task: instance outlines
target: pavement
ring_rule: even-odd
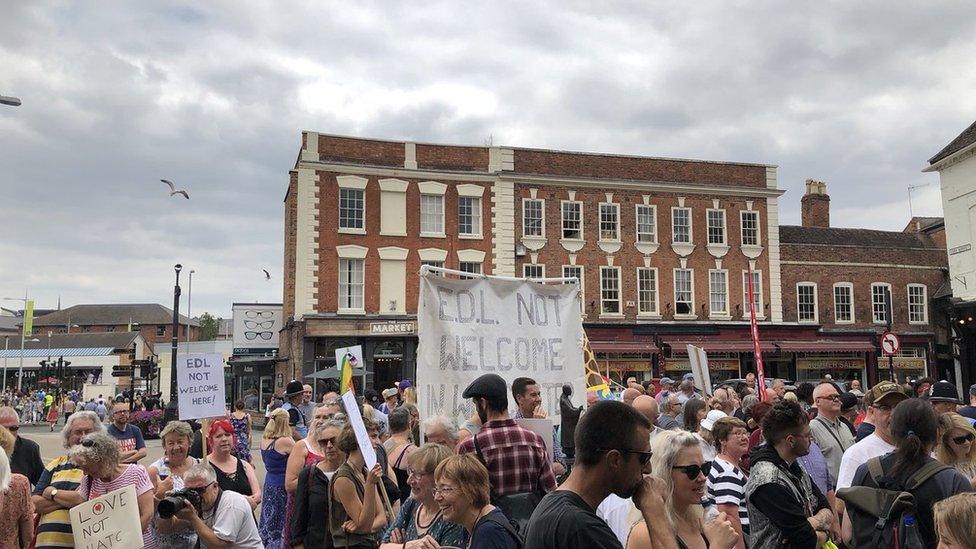
[[[21,424],[18,434],[23,437],[38,443],[42,460],[45,465],[66,452],[61,434],[62,423],[55,427],[55,432],[51,432],[49,424],[44,423],[35,425]],[[255,468],[259,482],[263,488],[265,470],[263,462],[260,458],[260,450],[258,445],[260,440],[261,432],[257,430],[252,437],[252,464]],[[160,439],[146,440],[147,454],[139,463],[147,467],[163,455]]]

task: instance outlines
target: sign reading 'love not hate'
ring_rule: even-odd
[[[571,384],[576,395],[583,395],[585,390],[582,348],[582,326],[579,285],[575,283],[550,284],[510,279],[482,278],[475,280],[450,279],[428,272],[420,277],[420,302],[418,310],[418,335],[417,386],[424,417],[440,413],[466,418],[474,411],[469,402],[461,396],[464,388],[479,376],[488,373],[499,374],[509,386],[518,377],[533,378],[540,387],[548,417],[558,420],[561,389],[564,384]]]
[[[81,549],[139,549],[144,546],[136,493],[133,484],[120,489],[113,491],[75,506],[69,510],[75,547]]]

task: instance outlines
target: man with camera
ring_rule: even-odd
[[[174,493],[159,503],[158,512],[162,521],[178,521],[188,524],[197,534],[201,543],[209,549],[228,548],[260,549],[264,547],[248,501],[244,496],[236,492],[221,490],[217,484],[216,473],[210,465],[203,463],[192,465],[184,474],[185,489]]]

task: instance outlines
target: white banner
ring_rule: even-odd
[[[68,510],[70,518],[75,547],[87,549],[107,548],[118,549],[139,549],[143,547],[142,531],[136,493],[133,484],[79,504]]]
[[[572,383],[574,395],[585,395],[582,341],[583,335],[579,286],[575,283],[545,284],[520,280],[484,277],[463,280],[439,276],[430,271],[421,275],[418,316],[417,388],[422,417],[443,413],[463,420],[475,412],[471,402],[460,395],[475,378],[487,373],[498,373],[510,385],[516,377],[530,377],[539,384],[548,416],[558,423],[561,388],[564,383]],[[510,407],[514,409],[514,402],[509,391]]]
[[[206,354],[188,354],[178,355],[177,368],[178,410],[180,420],[219,417],[224,417],[226,413],[226,402],[224,378],[224,359],[220,353],[208,353]]]

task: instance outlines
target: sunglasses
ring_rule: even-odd
[[[652,456],[652,451],[644,452],[635,450],[618,448],[602,448],[597,451],[600,452],[607,452],[613,450],[615,450],[624,454],[634,454],[638,455],[638,459],[641,465],[646,465]]]
[[[976,439],[976,435],[970,433],[965,435],[957,437],[953,437],[952,440],[955,444],[960,445],[967,443],[972,442]]]
[[[671,470],[680,470],[686,475],[689,480],[694,480],[701,474],[707,477],[711,467],[711,462],[706,462],[700,465],[693,464],[682,466],[673,466]]]
[[[824,399],[828,400],[835,401],[835,402],[840,400],[840,396],[839,395],[835,393],[830,395],[818,397],[820,399]]]
[[[194,492],[200,496],[202,497],[204,493],[211,485],[216,484],[216,482],[205,485],[205,486],[202,487],[192,488],[187,487],[186,490]]]
[[[331,437],[329,438],[325,438],[318,440],[318,444],[323,448],[331,444],[332,445],[334,446],[337,437]]]
[[[7,428],[10,432],[15,433],[19,431],[19,425],[15,425]]]
[[[80,443],[82,447],[90,448],[95,446],[95,441],[90,439],[86,439],[88,440],[84,440]]]

